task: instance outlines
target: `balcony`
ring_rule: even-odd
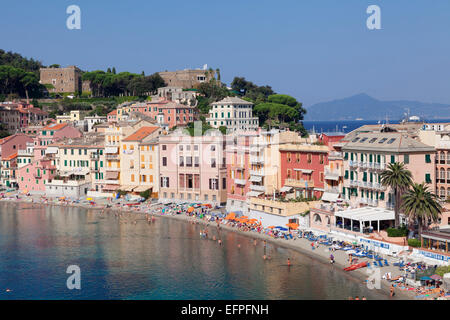
[[[105,156],[106,160],[119,160],[120,158],[119,154],[106,154]]]
[[[358,187],[359,184],[357,180],[350,180],[350,186],[353,187]]]
[[[290,178],[285,180],[285,185],[297,188],[302,188],[304,189],[309,188],[313,188],[314,186],[314,181],[299,180]]]
[[[90,159],[94,160],[98,160],[100,156],[100,155],[95,153],[91,153],[90,155]]]
[[[34,178],[37,179],[42,179],[42,176],[34,174]]]
[[[256,191],[265,192],[265,187],[262,185],[263,186],[259,185],[254,185],[253,183],[250,187],[250,189]]]
[[[350,160],[349,162],[349,166],[354,168],[358,167],[358,163],[359,162]]]
[[[264,157],[260,156],[250,156],[250,163],[255,164],[260,164],[264,162]]]
[[[238,185],[244,185],[246,184],[246,180],[244,179],[234,179],[235,184]]]
[[[264,170],[262,169],[258,170],[250,170],[250,175],[264,176]]]
[[[338,160],[343,159],[343,153],[341,152],[330,152],[328,158],[331,160]]]
[[[330,188],[326,188],[325,191],[326,192],[339,194],[341,193],[338,187],[328,187]]]

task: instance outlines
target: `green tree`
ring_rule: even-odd
[[[419,226],[419,235],[421,234],[424,226],[427,226],[431,223],[437,222],[441,215],[443,209],[438,200],[435,194],[429,191],[428,187],[423,183],[421,184],[413,184],[411,189],[407,190],[403,195],[401,208],[410,221],[417,221]]]
[[[395,223],[395,227],[399,227],[399,214],[401,201],[401,197],[402,193],[406,191],[412,184],[412,175],[410,171],[406,169],[404,163],[395,162],[395,163],[389,163],[387,169],[380,173],[380,178],[382,185],[390,187],[394,192],[394,199]]]

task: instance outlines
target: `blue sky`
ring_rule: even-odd
[[[209,0],[119,1],[79,0],[1,1],[0,48],[38,59],[45,64],[77,65],[84,70],[105,69],[114,66],[118,70],[149,74],[158,71],[200,67],[204,64],[221,70],[223,81],[229,84],[235,76],[242,76],[260,85],[270,84],[276,92],[293,95],[307,106],[313,103],[344,97],[363,92],[380,99],[407,99],[434,102],[450,103],[450,0],[397,0],[393,1],[367,0],[231,0],[227,1]],[[73,3],[81,7],[81,30],[67,30],[66,25],[66,8]],[[382,30],[368,30],[366,26],[366,8],[373,4],[380,5]]]

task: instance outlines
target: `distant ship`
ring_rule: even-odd
[[[365,119],[359,118],[354,119],[357,121],[361,121]]]

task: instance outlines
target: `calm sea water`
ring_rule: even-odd
[[[0,203],[0,299],[345,299],[351,296],[365,296],[369,299],[386,299],[379,291],[370,290],[336,267],[321,263],[293,251],[268,244],[268,250],[273,260],[263,261],[263,247],[260,243],[255,247],[251,238],[230,232],[210,230],[211,237],[215,234],[223,239],[225,245],[219,246],[216,241],[199,239],[200,226],[171,219],[158,217],[154,224],[148,224],[142,219],[135,223],[120,223],[113,213],[100,215],[98,211],[64,207],[51,207],[29,204]],[[66,270],[69,265],[78,265],[81,269],[81,290],[68,290],[66,286],[67,277]],[[293,264],[289,269],[285,263],[288,256]]]
[[[310,132],[314,129],[316,133],[327,132],[335,132],[337,131],[347,133],[356,129],[364,125],[372,124],[376,124],[379,122],[375,120],[363,120],[359,121],[355,120],[349,121],[303,121],[304,127]],[[442,119],[438,120],[427,120],[427,122],[431,123],[450,122],[450,119]],[[392,120],[388,123],[399,123],[399,121]]]

